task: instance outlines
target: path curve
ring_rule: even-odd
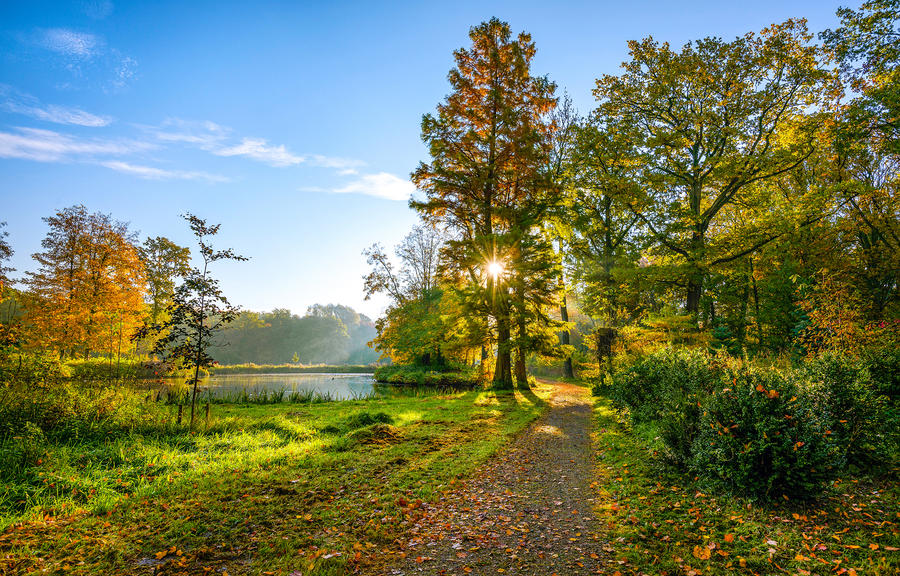
[[[386,576],[491,574],[532,575],[567,575],[604,573],[609,567],[609,546],[598,530],[592,507],[594,493],[591,484],[594,474],[594,460],[591,447],[591,397],[585,388],[565,383],[554,383],[555,390],[546,413],[512,441],[508,447],[480,468],[470,480],[429,509],[427,514],[411,530],[411,537],[404,550],[405,559],[383,572]]]

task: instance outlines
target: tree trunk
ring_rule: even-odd
[[[574,373],[572,359],[570,354],[566,354],[564,362],[564,376],[567,378],[574,378]],[[560,307],[560,314],[562,322],[568,322],[569,320],[565,295],[564,294]],[[568,329],[564,329],[559,335],[561,345],[566,346],[570,345],[570,334]]]
[[[703,281],[702,273],[693,273],[688,281],[686,305],[687,312],[695,318],[698,316],[700,308],[700,302],[702,293]]]
[[[688,258],[688,263],[690,267],[688,280],[686,304],[687,312],[694,318],[695,322],[699,320],[700,304],[702,293],[704,277],[704,272],[700,264],[703,260],[703,255],[705,248],[705,233],[699,224],[697,229],[693,231],[690,243],[690,255]],[[695,191],[697,198],[692,193],[692,210],[699,214],[699,191]]]
[[[492,314],[496,320],[497,330],[497,356],[494,368],[493,387],[497,389],[509,389],[513,388],[511,368],[510,323],[510,306],[508,288],[503,282],[498,279],[489,278],[487,287]]]
[[[559,286],[563,296],[560,305],[560,310],[561,322],[569,322],[565,285],[564,264],[564,246],[562,238],[559,239],[560,269]],[[574,374],[571,355],[567,353],[564,362],[564,376],[567,378],[574,378]],[[568,328],[564,328],[559,334],[560,344],[567,347],[570,343],[570,334]]]
[[[760,312],[759,297],[752,256],[749,261],[750,269],[750,276],[752,284],[752,290],[754,299],[755,313],[755,318],[754,318],[757,330],[757,352],[761,351],[763,344],[763,336],[760,317]]]
[[[745,345],[746,341],[747,315],[750,293],[750,278],[746,277],[745,285],[742,295],[738,328],[737,340],[742,349]]]
[[[496,361],[493,379],[493,387],[496,389],[513,389],[513,383],[511,369],[510,336],[510,329],[508,317],[502,315],[497,317],[498,339],[497,359]]]
[[[527,346],[527,330],[524,315],[520,314],[517,320],[517,335],[518,339],[517,352],[515,358],[515,377],[518,388],[528,388],[526,364]]]

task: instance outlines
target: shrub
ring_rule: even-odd
[[[827,354],[805,365],[801,375],[810,383],[810,390],[818,406],[820,414],[837,443],[846,462],[856,466],[882,464],[888,464],[895,457],[900,439],[900,419],[891,398],[883,392],[890,392],[897,374],[885,371],[892,369],[891,362],[896,360],[899,354],[884,352],[859,361],[836,353]]]
[[[867,368],[876,392],[880,395],[885,396],[892,407],[896,407],[900,398],[900,346],[884,346],[866,349],[862,355],[861,360]]]
[[[666,349],[646,357],[636,362],[631,369],[615,377],[615,381],[611,388],[611,398],[618,408],[628,408],[634,424],[655,422],[670,457],[679,464],[685,464],[690,460],[693,441],[699,430],[699,424],[702,412],[701,407],[706,398],[722,381],[724,367],[718,360],[699,350],[684,350]]]
[[[731,372],[731,384],[708,396],[705,403],[699,433],[693,442],[690,469],[707,482],[730,492],[765,499],[786,496],[793,498],[808,498],[817,494],[824,482],[833,477],[841,463],[840,451],[833,435],[829,434],[824,421],[817,413],[815,404],[789,379],[777,371],[745,368]]]

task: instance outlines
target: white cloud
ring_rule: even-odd
[[[34,107],[23,110],[23,113],[30,115],[38,119],[61,124],[66,124],[83,126],[88,127],[101,127],[106,126],[112,122],[111,117],[92,114],[78,108],[52,105],[42,108]]]
[[[204,181],[212,183],[229,182],[228,178],[223,176],[197,171],[167,170],[149,166],[139,165],[121,161],[102,161],[97,164],[119,172],[130,174],[143,178],[157,180],[178,179]]]
[[[358,179],[343,187],[331,190],[335,193],[355,193],[364,194],[396,201],[407,201],[415,191],[415,187],[410,181],[402,179],[389,173],[381,172],[382,173],[363,175]]]
[[[112,77],[110,81],[110,86],[115,90],[120,90],[127,87],[137,75],[138,61],[131,57],[122,55],[117,51],[113,51],[113,65]]]
[[[229,181],[228,177],[199,171],[169,170],[108,158],[128,156],[154,148],[153,144],[132,140],[84,139],[53,131],[29,128],[16,128],[17,132],[0,132],[0,158],[9,158],[22,159],[40,162],[73,162],[95,164],[109,169],[147,179],[163,180],[174,179],[201,181],[216,183]]]
[[[25,159],[43,162],[55,162],[75,160],[99,156],[119,156],[154,148],[150,144],[132,140],[84,139],[48,130],[18,127],[16,132],[0,132],[0,157]]]
[[[296,154],[288,150],[286,146],[270,144],[265,138],[245,137],[238,143],[233,142],[231,129],[211,121],[198,121],[170,118],[157,127],[145,126],[141,127],[162,142],[192,145],[216,155],[225,157],[244,156],[277,167],[286,167],[300,164],[337,170],[340,175],[356,175],[358,167],[365,165],[361,160],[315,154]]]
[[[103,40],[95,35],[62,28],[40,30],[38,40],[38,44],[44,48],[71,58],[80,59],[90,59],[98,55],[103,49]]]
[[[42,105],[39,100],[27,94],[19,92],[10,86],[0,84],[0,109],[15,113],[29,116],[41,120],[61,124],[77,125],[88,127],[102,127],[111,123],[112,119],[107,116],[96,115],[74,107],[51,105]]]
[[[160,127],[147,128],[158,140],[171,143],[182,143],[195,145],[204,150],[210,151],[222,146],[223,141],[228,137],[230,130],[211,121],[188,121],[175,118],[166,120]]]
[[[288,151],[284,145],[269,145],[265,139],[257,138],[243,138],[241,144],[234,146],[215,150],[213,153],[220,156],[244,156],[278,167],[282,167],[300,164],[305,161],[304,157],[296,155]]]

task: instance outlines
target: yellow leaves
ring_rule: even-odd
[[[696,545],[693,549],[692,554],[694,557],[703,560],[709,560],[711,556],[711,551],[708,547]]]
[[[155,557],[158,561],[162,559],[169,555],[182,556],[184,552],[175,546],[171,546],[168,548],[155,553]]]

